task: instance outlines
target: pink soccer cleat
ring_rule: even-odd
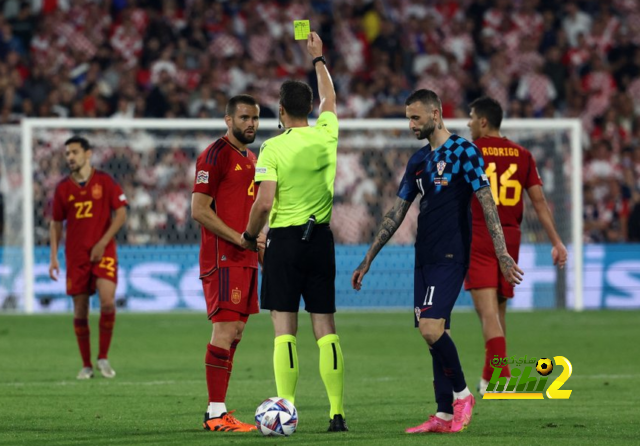
[[[411,434],[416,433],[426,433],[430,432],[439,433],[450,433],[451,429],[452,421],[446,421],[433,415],[430,415],[429,419],[423,423],[415,427],[408,428],[404,431]]]
[[[454,416],[451,425],[451,432],[455,433],[461,431],[470,423],[472,416],[472,411],[475,404],[475,399],[473,395],[470,395],[462,399],[456,399],[453,404]]]

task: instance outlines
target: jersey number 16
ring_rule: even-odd
[[[515,206],[520,202],[522,191],[522,184],[516,179],[511,178],[517,171],[518,165],[514,163],[510,164],[508,169],[501,174],[498,181],[497,167],[495,162],[489,163],[485,172],[489,178],[492,194],[496,205],[509,206]],[[507,192],[510,188],[514,191],[511,193]],[[511,194],[511,198],[507,197]]]

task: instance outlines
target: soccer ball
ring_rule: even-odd
[[[541,358],[537,361],[536,365],[536,369],[539,374],[543,376],[547,376],[548,375],[552,372],[553,368],[553,364],[550,359],[546,358]]]
[[[262,402],[258,407],[255,414],[255,418],[257,429],[265,436],[289,436],[294,433],[297,427],[298,420],[297,411],[293,404],[284,398],[272,397]]]

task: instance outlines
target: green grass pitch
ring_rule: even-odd
[[[99,376],[82,383],[74,378],[81,366],[73,332],[71,315],[0,316],[0,444],[17,445],[133,445],[198,444],[327,445],[491,444],[515,441],[519,444],[630,444],[638,441],[638,403],[640,399],[639,312],[590,312],[546,311],[508,314],[509,354],[541,357],[564,356],[572,362],[573,374],[562,388],[574,390],[569,400],[517,401],[491,401],[478,399],[471,425],[460,434],[404,434],[404,428],[421,423],[435,408],[432,386],[431,360],[424,342],[412,325],[413,311],[399,312],[340,312],[336,317],[346,364],[345,404],[350,433],[328,433],[328,403],[318,371],[318,350],[312,337],[308,315],[301,313],[298,346],[301,371],[296,402],[300,418],[298,431],[290,438],[264,438],[258,433],[241,434],[206,432],[200,426],[207,402],[203,360],[211,326],[203,315],[190,313],[156,314],[119,314],[110,358],[118,374],[112,381]],[[252,317],[239,347],[226,403],[242,421],[250,422],[260,401],[276,394],[272,365],[273,332],[268,314]],[[468,383],[474,393],[480,373],[484,347],[475,313],[454,313],[452,334],[460,352]],[[91,318],[93,355],[97,354],[97,315]],[[556,368],[550,378],[558,377],[561,367]]]

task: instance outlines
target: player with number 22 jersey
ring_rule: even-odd
[[[53,204],[53,221],[67,221],[67,235],[65,249],[67,268],[67,294],[73,296],[83,293],[94,294],[97,278],[103,278],[117,283],[117,264],[116,245],[113,239],[108,242],[100,262],[94,264],[90,260],[90,252],[106,232],[111,223],[111,212],[128,204],[121,188],[107,173],[94,169],[86,183],[80,184],[71,176],[66,177],[56,186]]]

